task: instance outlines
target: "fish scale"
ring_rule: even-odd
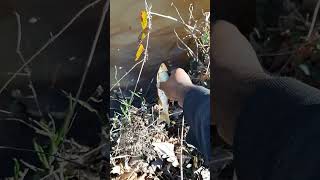
[[[168,98],[164,92],[164,91],[160,89],[160,83],[163,82],[167,81],[169,78],[168,70],[165,64],[163,63],[162,63],[159,68],[157,75],[157,85],[159,101],[159,105],[160,105],[162,109],[160,113],[160,122],[165,122],[168,124],[170,124],[169,111],[169,107]]]

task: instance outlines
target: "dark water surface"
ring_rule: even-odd
[[[80,80],[84,70],[98,25],[102,10],[105,0],[101,0],[101,2],[89,9],[76,20],[70,28],[58,39],[35,59],[30,65],[34,87],[37,93],[42,113],[53,112],[63,117],[69,102],[63,94],[62,90],[72,93],[74,96],[79,87]],[[21,44],[21,50],[26,60],[37,51],[43,44],[47,42],[51,35],[56,33],[81,9],[93,0],[56,0],[52,1],[44,0],[31,0],[27,1],[9,0],[2,0],[0,3],[0,85],[1,87],[22,64],[22,62],[16,52],[18,26],[16,17],[14,12],[17,12],[21,18],[22,35]],[[24,120],[29,116],[37,116],[37,107],[32,98],[32,93],[28,85],[28,78],[23,75],[18,75],[8,87],[0,96],[0,130],[1,134],[0,139],[0,146],[7,146],[25,148],[32,148],[32,139],[34,136],[34,132],[26,126],[16,121],[10,121],[7,119],[18,118]],[[81,99],[86,99],[92,94],[99,85],[106,85],[108,71],[106,50],[107,48],[107,37],[109,34],[109,29],[105,26],[82,93]],[[98,133],[100,132],[99,123],[95,115],[84,110],[79,109],[73,128],[70,133],[81,143],[91,145],[98,143],[99,141]],[[25,158],[30,160],[34,160],[34,154],[0,149],[0,176],[9,175],[13,172],[12,165],[12,157]],[[12,113],[5,113],[7,111]]]
[[[111,0],[110,31],[111,42],[110,57],[111,72],[110,77],[110,85],[112,86],[117,82],[116,79],[120,79],[136,62],[134,61],[138,43],[138,38],[141,31],[139,12],[145,8],[144,1],[125,1]],[[177,38],[174,32],[174,28],[182,39],[186,34],[183,26],[181,23],[168,19],[154,15],[153,14],[152,23],[152,29],[150,30],[149,51],[149,59],[146,63],[139,82],[139,88],[146,90],[152,80],[155,76],[157,70],[162,61],[177,67],[182,67],[189,63],[185,52],[177,47]],[[189,17],[189,5],[193,3],[193,15],[195,19],[199,19],[204,18],[202,12],[210,11],[210,0],[187,0],[183,1],[179,0],[151,0],[147,2],[152,6],[151,11],[157,13],[176,18],[180,20],[176,10],[171,4],[172,3],[176,6],[179,11],[182,18],[187,22]],[[120,87],[127,89],[132,89],[136,82],[141,65],[138,65],[129,75],[120,82]],[[115,67],[117,67],[117,77],[115,77]]]

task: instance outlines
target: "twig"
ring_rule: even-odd
[[[172,4],[176,9],[177,12],[181,20],[180,22],[178,19],[171,16],[164,15],[159,13],[153,12],[150,10],[148,13],[151,15],[159,16],[160,17],[175,21],[180,23],[184,25],[190,29],[198,31],[198,30],[191,26],[185,23],[178,10],[174,4]],[[143,69],[146,57],[146,54],[148,45],[148,41],[149,37],[148,38],[149,33],[148,31],[147,38],[147,43],[145,52],[145,56],[143,60],[137,63],[127,72],[110,88],[110,92],[128,75],[135,67],[141,63],[143,63],[141,70],[140,68],[139,76],[137,82],[139,81],[142,69]],[[151,17],[150,16],[150,21],[148,22],[151,26]],[[137,87],[136,88],[137,84],[136,82],[135,90],[132,92],[135,92]],[[150,25],[149,29],[151,29],[151,27]],[[145,4],[147,4],[146,1]]]
[[[180,136],[181,145],[180,160],[180,174],[181,180],[183,180],[183,145],[184,129],[184,117],[183,115],[182,122],[181,137]]]
[[[89,156],[90,156],[95,153],[99,151],[104,147],[107,145],[104,143],[102,144],[97,147],[93,149],[88,152],[84,153],[86,154],[81,155],[81,159],[83,160]]]
[[[135,67],[141,63],[143,62],[141,61],[137,62],[136,65],[135,63],[133,67],[131,67],[131,69],[124,74],[110,89],[110,93],[120,82],[120,81],[124,79]]]
[[[121,159],[121,158],[134,157],[140,157],[138,156],[124,155],[120,155],[122,156],[111,157],[110,160]]]
[[[93,57],[97,46],[100,35],[103,28],[104,23],[109,7],[110,0],[107,0],[104,6],[103,10],[99,24],[97,31],[95,35],[95,38],[91,48],[90,54],[87,62],[83,76],[82,76],[78,91],[77,92],[75,99],[75,101],[69,113],[70,113],[70,116],[67,117],[65,125],[64,130],[70,129],[70,121],[72,125],[72,117],[75,111],[77,103],[78,103],[83,86],[86,79],[87,74],[89,70]],[[66,130],[63,137],[66,135],[67,131]]]
[[[50,177],[54,175],[60,171],[60,169],[57,169],[53,171],[40,179],[41,180],[45,180]],[[55,178],[54,177],[54,179],[55,179]],[[59,179],[59,178],[58,177],[58,179]]]
[[[307,40],[310,40],[312,33],[313,33],[316,22],[316,21],[318,14],[320,6],[320,0],[318,0],[317,4],[314,11],[313,16],[312,22],[311,24],[307,38]]]
[[[145,1],[145,9],[147,10],[148,14],[148,28],[149,30],[146,37],[147,38],[146,43],[145,51],[144,53],[144,57],[142,61],[142,65],[140,69],[139,73],[134,89],[130,99],[130,104],[131,104],[133,100],[134,94],[135,93],[141,76],[142,72],[143,69],[145,64],[148,59],[148,48],[149,44],[150,32],[152,25],[151,26],[152,20],[151,22],[152,17],[150,13],[151,9],[151,6],[149,9],[149,7],[146,0]]]
[[[17,36],[17,41],[16,52],[19,56],[23,64],[26,63],[25,59],[21,51],[21,43],[22,31],[21,20],[20,15],[16,12],[14,12],[14,13],[16,17],[18,27]],[[35,102],[39,112],[40,117],[42,117],[43,113],[42,113],[38,99],[38,97],[32,81],[31,73],[31,69],[28,64],[26,66],[25,70],[28,78],[29,84],[29,88],[31,89],[33,96],[33,98]]]
[[[45,170],[43,169],[42,169],[31,164],[21,159],[18,160],[25,166],[33,171],[36,171],[34,172],[39,171],[43,172]]]
[[[186,47],[189,52],[191,56],[197,59],[199,58],[195,55],[197,54],[194,54],[194,53],[190,47],[188,47],[188,46],[179,36],[175,30],[174,28],[174,32],[178,40]]]
[[[171,7],[172,5],[175,9],[178,15],[181,20],[181,23],[191,30],[193,31],[194,30],[199,32],[199,30],[198,30],[194,27],[193,27],[186,23],[185,22],[181,16],[179,11],[178,8],[173,4],[175,3],[171,3]]]
[[[176,21],[177,22],[179,22],[178,19],[177,19],[173,17],[161,14],[154,12],[150,12],[151,15],[154,15],[165,18]]]
[[[51,37],[41,48],[37,50],[37,52],[32,55],[15,73],[15,74],[11,76],[1,88],[0,90],[0,94],[2,93],[13,80],[17,75],[17,73],[20,73],[23,69],[27,67],[28,63],[29,64],[43,52],[48,47],[66,31],[74,22],[76,20],[88,9],[100,2],[102,0],[97,0],[89,4],[79,11],[64,27],[56,34]]]
[[[67,159],[57,155],[53,155],[49,153],[46,153],[42,151],[38,151],[30,149],[22,148],[12,147],[4,146],[0,146],[0,149],[4,149],[17,151],[21,151],[34,153],[38,153],[43,154],[54,157],[58,159],[60,159],[64,161],[69,162],[78,166],[83,167],[81,168],[86,168],[90,169],[91,168],[87,165],[85,165],[70,159]]]
[[[178,19],[171,16],[164,15],[159,13],[154,12],[150,12],[151,15],[159,16],[160,17],[175,21],[180,23],[184,25],[190,29],[195,29],[193,27],[185,23],[182,18],[180,15],[180,17],[182,20],[183,21],[179,21]]]
[[[7,75],[12,75],[16,74],[18,76],[28,76],[28,73],[16,73],[8,72]]]
[[[13,113],[2,109],[0,109],[0,113],[8,114],[12,114]]]

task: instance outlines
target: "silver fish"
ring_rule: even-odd
[[[157,87],[159,100],[159,104],[162,108],[162,110],[160,112],[160,122],[165,122],[168,124],[170,124],[169,111],[169,107],[168,98],[163,90],[160,89],[160,83],[163,82],[167,81],[169,78],[168,70],[165,64],[163,63],[162,63],[159,68],[157,75]]]

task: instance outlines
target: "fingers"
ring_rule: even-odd
[[[170,76],[175,76],[176,72],[180,70],[184,70],[180,68],[175,68],[177,69],[173,69],[170,73],[171,73]]]

